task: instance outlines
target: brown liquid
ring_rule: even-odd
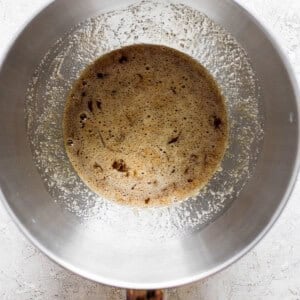
[[[224,154],[228,137],[228,128],[225,104],[215,81],[203,66],[188,56],[176,50],[163,46],[144,44],[129,46],[106,54],[87,67],[78,80],[75,81],[66,103],[64,118],[64,135],[66,151],[74,168],[85,183],[98,194],[125,204],[144,205],[168,204],[172,201],[182,200],[194,194],[209,181],[219,166]]]

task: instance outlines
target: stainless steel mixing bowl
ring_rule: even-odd
[[[98,218],[86,218],[78,212],[80,205],[76,213],[64,208],[55,196],[49,192],[34,159],[35,152],[28,138],[25,104],[27,88],[37,67],[47,51],[72,27],[89,17],[100,15],[104,12],[128,6],[132,1],[92,0],[81,1],[57,0],[52,3],[30,22],[18,37],[10,49],[1,67],[0,74],[0,183],[6,206],[23,233],[40,249],[52,259],[66,268],[93,280],[107,284],[121,287],[146,289],[170,287],[195,281],[219,271],[238,259],[253,247],[270,228],[284,207],[294,184],[299,164],[299,101],[296,83],[288,63],[277,44],[263,26],[252,16],[233,1],[205,0],[184,0],[180,2],[204,13],[231,33],[247,52],[253,68],[259,81],[261,95],[259,100],[264,112],[264,138],[251,178],[245,182],[240,192],[229,207],[204,226],[196,227],[187,227],[185,232],[168,236],[160,234],[164,227],[147,231],[147,222],[142,224],[138,233],[134,218],[141,220],[141,216],[155,215],[158,221],[166,217],[163,210],[156,215],[156,208],[143,211],[115,205],[113,217],[109,205],[103,204],[100,209]],[[129,221],[122,218],[122,211],[131,209]],[[198,213],[192,210],[187,213],[197,221]],[[43,75],[45,81],[50,76],[45,68]],[[43,109],[44,103],[41,96],[39,106]],[[150,13],[144,16],[151,23]],[[217,60],[215,70],[219,69]],[[243,131],[243,122],[239,126]],[[51,139],[47,145],[51,148]],[[140,41],[137,35],[136,42]],[[161,16],[159,9],[157,15]]]

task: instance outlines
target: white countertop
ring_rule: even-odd
[[[258,246],[239,261],[225,270],[203,281],[188,286],[167,290],[166,299],[182,300],[203,299],[207,300],[224,299],[252,299],[300,299],[300,179],[299,177],[289,202],[285,210],[278,221],[268,234]],[[125,290],[108,287],[88,281],[63,269],[51,261],[31,245],[18,230],[0,202],[0,299],[26,300],[31,299],[61,299],[110,300],[125,299]],[[291,62],[300,84],[300,0],[239,0],[237,1],[251,11],[274,33]],[[49,0],[0,0],[0,56],[1,58],[15,35],[29,19],[49,2]]]

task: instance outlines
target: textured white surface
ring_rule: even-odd
[[[181,300],[203,299],[207,300],[222,299],[300,299],[300,180],[299,177],[289,202],[283,214],[270,232],[256,248],[239,261],[224,271],[200,282],[184,287],[167,290],[167,299]],[[32,246],[18,230],[0,203],[0,299],[26,300],[31,299],[101,299],[105,300],[124,299],[125,295],[124,290],[115,289],[91,282],[69,272],[56,265]],[[275,35],[291,62],[299,83],[300,81],[300,0],[240,0],[237,1],[254,13]],[[49,0],[0,0],[0,59],[15,35],[31,17],[49,2]]]

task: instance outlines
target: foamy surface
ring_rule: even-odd
[[[168,47],[156,45],[140,44],[125,47],[106,54],[87,67],[75,82],[67,100],[64,118],[64,136],[67,153],[73,166],[83,181],[92,189],[99,194],[113,200],[128,204],[149,205],[165,204],[172,201],[181,200],[193,195],[208,182],[217,168],[225,152],[228,130],[226,110],[223,98],[213,78],[201,64],[187,55]]]

